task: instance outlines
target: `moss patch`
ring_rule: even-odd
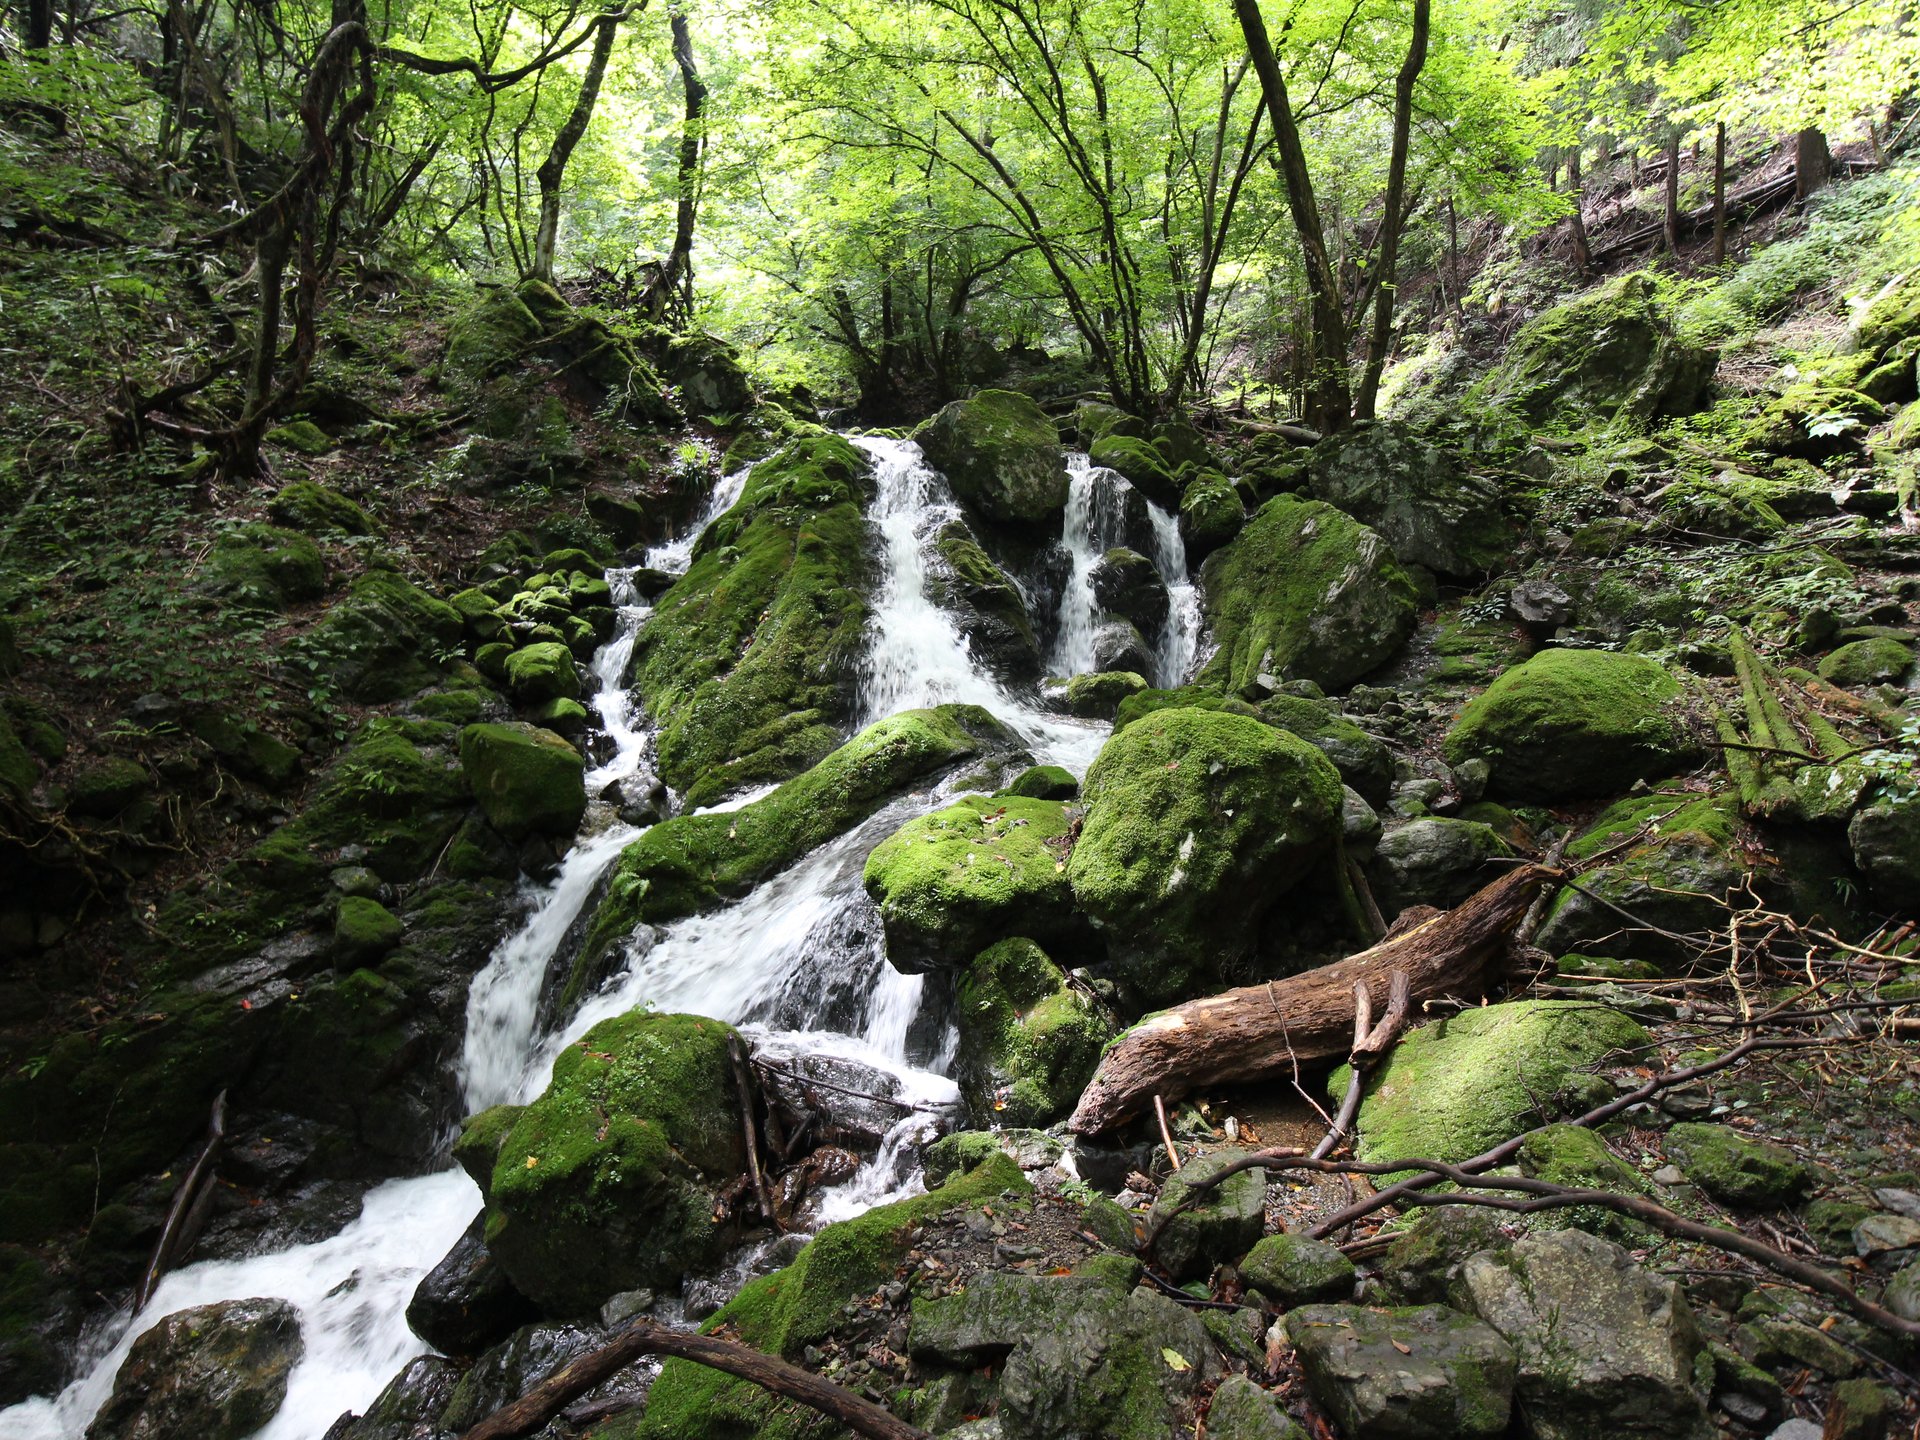
[[[1112,1029],[1083,992],[1072,987],[1059,967],[1032,941],[1018,937],[997,943],[976,956],[961,980],[954,1014],[961,1034],[955,1073],[974,1123],[1020,1127],[1046,1126],[1068,1114],[1091,1075]]]

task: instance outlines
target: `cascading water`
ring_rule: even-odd
[[[1073,453],[1068,456],[1069,490],[1062,542],[1072,563],[1059,605],[1054,653],[1049,659],[1054,674],[1065,676],[1089,672],[1094,666],[1094,640],[1100,614],[1091,582],[1093,567],[1108,550],[1125,543],[1127,528],[1126,499],[1130,486],[1116,471],[1093,465],[1085,454]]]
[[[1156,658],[1156,684],[1168,689],[1185,683],[1197,658],[1202,622],[1199,593],[1189,574],[1185,545],[1176,518],[1149,500],[1146,507],[1153,534],[1155,566],[1168,586],[1170,612],[1164,624]]]
[[[556,1051],[598,1021],[641,1005],[700,1013],[744,1026],[766,1054],[841,1056],[889,1074],[901,1117],[857,1176],[822,1197],[817,1221],[843,1219],[919,1184],[912,1157],[958,1092],[946,1075],[955,1035],[949,1020],[922,1014],[924,978],[897,973],[885,962],[877,920],[859,882],[871,846],[906,819],[945,801],[945,788],[901,798],[725,910],[690,918],[632,943],[625,967],[553,1034],[541,1035],[541,986],[602,876],[639,829],[609,819],[605,805],[590,808],[588,827],[551,880],[527,891],[525,921],[497,949],[471,988],[460,1080],[469,1109],[537,1096]],[[260,1440],[315,1440],[344,1409],[363,1410],[405,1361],[425,1349],[405,1324],[404,1309],[422,1275],[456,1242],[479,1200],[466,1175],[452,1169],[378,1186],[366,1195],[361,1217],[328,1240],[246,1260],[193,1264],[166,1277],[137,1325],[123,1314],[93,1337],[82,1358],[84,1375],[61,1395],[0,1411],[0,1433],[17,1440],[71,1440],[105,1401],[122,1358],[144,1326],[185,1307],[250,1296],[283,1296],[299,1307],[306,1347],[283,1406]],[[908,441],[856,439],[873,461],[884,575],[875,598],[860,711],[868,721],[911,707],[955,701],[983,704],[1015,729],[1040,760],[1084,773],[1108,727],[1051,715],[1007,692],[973,661],[957,625],[925,595],[926,553],[941,524],[959,514],[945,483]],[[636,597],[630,571],[608,573],[620,623],[590,664],[606,756],[587,776],[588,792],[650,780],[650,739],[624,688],[624,675],[648,607]],[[1086,572],[1117,535],[1125,482],[1075,456],[1067,535],[1089,648],[1094,613]],[[698,531],[737,501],[747,476],[744,470],[723,479],[694,533],[648,552],[649,566],[678,573],[688,566]],[[1190,592],[1176,527],[1155,556],[1169,582]],[[1163,674],[1177,674],[1192,657],[1191,631],[1164,652]]]

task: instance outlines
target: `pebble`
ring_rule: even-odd
[[[1820,1426],[1803,1419],[1795,1418],[1787,1421],[1772,1432],[1767,1440],[1821,1440],[1822,1430]]]
[[[1683,1184],[1686,1180],[1684,1173],[1676,1166],[1668,1164],[1654,1171],[1651,1177],[1655,1183],[1667,1187]]]

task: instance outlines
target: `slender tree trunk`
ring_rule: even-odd
[[[1665,248],[1677,257],[1680,245],[1679,189],[1680,137],[1677,127],[1670,130],[1666,141],[1665,158],[1663,229]]]
[[[1397,284],[1397,251],[1404,221],[1403,210],[1414,85],[1426,61],[1430,16],[1430,0],[1415,0],[1410,41],[1406,57],[1397,75],[1389,173],[1381,229],[1373,323],[1366,364],[1355,409],[1357,420],[1371,420],[1374,416],[1378,390],[1390,343]]]
[[[534,249],[528,277],[552,283],[553,278],[563,176],[570,157],[589,125],[615,37],[617,20],[601,19],[586,71],[573,108],[536,173],[540,194],[540,207]]]
[[[1716,126],[1713,166],[1712,239],[1712,261],[1717,265],[1726,259],[1725,162],[1726,158],[1726,128],[1723,121]]]
[[[25,40],[25,48],[31,51],[46,50],[52,43],[54,12],[53,0],[29,0],[27,30]]]
[[[1570,229],[1576,266],[1584,274],[1592,266],[1591,248],[1584,218],[1584,186],[1581,173],[1581,147],[1577,144],[1571,151],[1569,159],[1569,181],[1571,202]]]
[[[1808,127],[1798,132],[1795,139],[1795,199],[1804,201],[1825,184],[1831,172],[1831,156],[1824,133],[1816,127]]]
[[[1457,221],[1457,207],[1453,196],[1449,195],[1447,206],[1448,235],[1448,303],[1456,313],[1462,308],[1462,272]]]
[[[661,271],[659,286],[668,304],[676,294],[681,298],[680,313],[691,320],[693,292],[691,255],[696,226],[699,178],[704,148],[703,116],[708,93],[696,66],[689,27],[684,13],[676,7],[670,15],[674,59],[681,75],[685,104],[679,161],[678,194],[674,240]]]
[[[1348,327],[1340,302],[1338,276],[1329,252],[1300,135],[1292,113],[1288,93],[1256,0],[1233,0],[1276,135],[1280,166],[1294,224],[1304,254],[1313,320],[1313,376],[1310,386],[1309,421],[1327,432],[1347,429],[1351,422],[1351,402],[1348,372]]]

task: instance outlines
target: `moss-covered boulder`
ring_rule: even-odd
[[[1170,609],[1169,592],[1153,561],[1140,552],[1124,547],[1115,547],[1105,552],[1092,568],[1088,577],[1096,602],[1103,609],[1132,623],[1144,633],[1152,633],[1165,623]]]
[[[443,673],[438,657],[451,651],[461,639],[463,626],[459,613],[391,571],[377,570],[364,573],[352,583],[346,596],[331,608],[298,647],[298,658],[329,679],[348,698],[369,704],[405,699],[433,682]]]
[[[950,403],[913,433],[928,463],[945,474],[959,500],[987,524],[1006,527],[1038,527],[1053,534],[1064,514],[1069,484],[1057,427],[1031,398],[1013,391],[985,390],[965,400]]]
[[[578,700],[583,690],[570,648],[556,642],[537,642],[518,649],[505,660],[505,670],[508,682],[516,699],[523,704],[534,704],[558,698]]]
[[[842,1308],[888,1283],[910,1248],[916,1225],[960,1206],[1000,1205],[1003,1191],[1031,1191],[1017,1163],[996,1151],[928,1193],[879,1207],[821,1230],[786,1269],[757,1278],[701,1327],[706,1334],[719,1330],[763,1352],[799,1362],[808,1346],[825,1340],[844,1319]],[[634,1440],[825,1440],[845,1432],[818,1413],[795,1402],[772,1397],[763,1388],[690,1361],[668,1360],[650,1391],[644,1415],[632,1433]]]
[[[556,1316],[592,1313],[608,1297],[623,1290],[677,1284],[686,1273],[719,1260],[733,1235],[715,1216],[717,1192],[744,1171],[745,1157],[728,1056],[731,1027],[701,1017],[637,1012],[599,1023],[557,1057],[547,1090],[502,1126],[484,1126],[498,1141],[483,1187],[488,1210],[486,1245],[518,1289]]]
[[[1497,799],[1538,802],[1615,793],[1637,780],[1669,772],[1694,749],[1677,714],[1681,685],[1658,663],[1641,656],[1601,651],[1547,650],[1508,670],[1465,707],[1445,737],[1445,756],[1451,764],[1482,758],[1491,766],[1488,794]]]
[[[550,730],[531,724],[512,722],[471,724],[460,733],[460,756],[476,799],[493,827],[512,840],[539,833],[569,838],[585,811],[584,762],[578,750]]]
[[[1507,1431],[1517,1367],[1513,1350],[1496,1332],[1474,1318],[1440,1305],[1387,1310],[1340,1304],[1299,1307],[1284,1318],[1285,1334],[1294,1346],[1311,1395],[1351,1440],[1491,1440]]]
[[[1331,1244],[1302,1234],[1284,1232],[1262,1237],[1236,1266],[1243,1284],[1281,1308],[1350,1298],[1358,1275],[1354,1263]]]
[[[621,854],[583,946],[583,964],[590,966],[641,924],[662,924],[718,906],[868,817],[901,789],[960,760],[980,756],[1013,743],[1011,735],[985,710],[958,705],[901,713],[869,726],[810,770],[737,811],[703,815],[681,814],[652,827]]]
[[[823,431],[809,430],[754,467],[740,501],[708,529],[687,572],[660,596],[635,645],[630,676],[657,728],[656,751],[662,778],[696,808],[737,789],[791,776],[820,760],[841,741],[839,728],[855,706],[867,611],[863,593],[868,533],[857,499],[866,464],[854,446]]]
[[[285,485],[268,504],[268,515],[275,523],[288,529],[325,537],[352,537],[375,534],[378,527],[364,508],[333,488],[311,480],[298,480]]]
[[[377,961],[399,945],[404,935],[404,923],[378,900],[367,896],[351,895],[342,898],[335,911],[334,949],[341,962],[351,967]]]
[[[1823,658],[1818,667],[1818,676],[1832,684],[1847,687],[1900,682],[1914,669],[1915,653],[1912,644],[1893,637],[1877,637],[1852,641],[1839,647]]]
[[[1041,665],[1037,639],[1018,586],[992,561],[966,526],[956,521],[943,527],[934,545],[939,564],[928,578],[927,592],[937,603],[953,612],[971,653],[1004,679],[1029,680],[1038,675]]]
[[[1081,718],[1111,719],[1128,699],[1147,690],[1148,684],[1143,676],[1133,670],[1119,669],[1076,675],[1069,679],[1064,689],[1064,699],[1068,713]]]
[[[1550,954],[1601,954],[1676,963],[1693,960],[1693,948],[1635,926],[1624,930],[1618,906],[1676,935],[1718,931],[1725,927],[1726,904],[1752,875],[1736,797],[1661,792],[1628,798],[1611,806],[1567,846],[1567,859],[1578,862],[1627,844],[1626,851],[1582,877],[1579,890],[1564,888],[1554,898],[1535,941]]]
[[[1527,1128],[1529,1121],[1556,1119],[1561,1109],[1576,1115],[1591,1107],[1592,1095],[1613,1088],[1592,1076],[1591,1069],[1611,1056],[1624,1061],[1650,1042],[1646,1031],[1629,1017],[1601,1005],[1563,1001],[1523,1001],[1472,1009],[1408,1032],[1370,1080],[1360,1112],[1358,1154],[1367,1161],[1430,1157],[1451,1162],[1467,1159]],[[1348,1083],[1344,1066],[1329,1080],[1329,1090],[1337,1097]]]
[[[325,566],[317,546],[305,535],[256,522],[220,532],[206,559],[203,573],[208,587],[234,604],[275,610],[318,598],[325,591]]]
[[[1867,430],[1887,418],[1886,406],[1857,390],[1809,379],[1795,384],[1765,406],[1749,426],[1744,440],[1750,447],[1783,456],[1816,460],[1860,451]]]
[[[1062,802],[1009,796],[970,796],[945,809],[911,821],[874,848],[865,865],[864,884],[880,910],[889,962],[907,974],[960,967],[993,942],[1018,934],[1046,943],[1074,938],[1073,894],[1066,875],[1065,856],[1072,819]]]
[[[1146,498],[1170,514],[1177,514],[1182,496],[1182,487],[1166,457],[1145,438],[1113,431],[1095,440],[1088,451],[1092,465],[1117,472]]]
[[[1105,934],[1122,978],[1144,1003],[1164,1003],[1220,976],[1222,964],[1249,950],[1260,922],[1276,900],[1333,852],[1341,834],[1342,788],[1335,768],[1311,744],[1262,722],[1226,712],[1187,709],[1156,712],[1113,736],[1090,769],[1083,787],[1084,825],[1065,870],[1075,901]]]
[[[1638,273],[1615,278],[1586,295],[1549,309],[1520,328],[1500,360],[1468,393],[1472,401],[1511,409],[1531,425],[1578,429],[1598,418],[1645,423],[1658,417],[1691,414],[1706,403],[1718,353],[1678,341],[1659,304],[1656,282],[1649,275]]]
[[[954,1016],[961,1036],[954,1071],[974,1124],[1025,1127],[1047,1126],[1070,1112],[1091,1075],[1113,1029],[1084,991],[1071,985],[1063,971],[1031,939],[1015,938],[999,942],[978,954],[961,977]]]
[[[1218,648],[1199,676],[1200,682],[1220,689],[1243,690],[1264,675],[1311,680],[1325,688],[1341,688],[1389,660],[1413,629],[1417,608],[1416,589],[1380,535],[1325,503],[1281,495],[1263,505],[1236,540],[1209,558],[1202,570],[1205,612]]]
[[[1181,496],[1178,512],[1179,529],[1189,560],[1197,562],[1231,541],[1246,524],[1246,512],[1238,491],[1222,474],[1210,471],[1202,473],[1186,486]]]
[[[289,1378],[305,1351],[297,1309],[282,1299],[233,1299],[183,1310],[164,1317],[135,1341],[115,1377],[113,1391],[86,1431],[89,1440],[147,1440],[190,1435],[209,1440],[242,1440],[264,1426],[278,1412],[286,1396]]]
[[[1672,1126],[1663,1142],[1668,1157],[1677,1163],[1690,1180],[1719,1202],[1745,1208],[1777,1208],[1804,1199],[1818,1178],[1813,1168],[1784,1146],[1746,1135],[1723,1124],[1687,1123]]]
[[[107,755],[86,763],[74,773],[67,788],[66,811],[77,816],[107,818],[117,815],[149,793],[153,786],[152,777],[145,766],[125,756]]]
[[[1019,774],[1003,793],[1034,799],[1071,800],[1078,796],[1079,782],[1068,770],[1056,765],[1031,766]]]
[[[665,344],[660,367],[665,379],[679,390],[682,406],[690,415],[701,417],[740,417],[752,404],[753,392],[736,348],[717,337],[703,332],[676,335]]]
[[[1482,575],[1505,557],[1510,542],[1494,483],[1466,473],[1458,457],[1432,444],[1400,422],[1384,421],[1329,437],[1313,450],[1309,468],[1313,494],[1374,529],[1387,541],[1400,563],[1423,566],[1445,577],[1466,578]]]

